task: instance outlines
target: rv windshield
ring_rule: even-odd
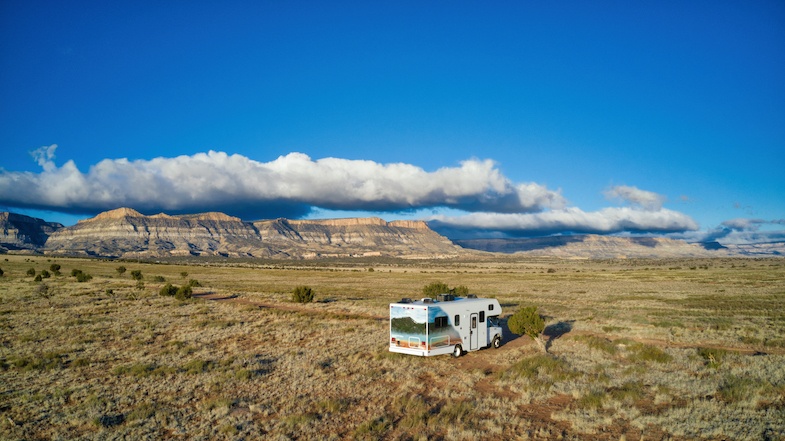
[[[499,327],[500,325],[500,321],[498,316],[492,316],[488,317],[488,326],[491,327]]]

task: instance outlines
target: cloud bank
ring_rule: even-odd
[[[495,231],[507,236],[539,236],[560,233],[605,234],[626,232],[635,233],[665,233],[680,232],[699,229],[697,223],[690,217],[682,213],[662,208],[657,210],[644,210],[627,207],[611,207],[592,212],[587,212],[574,207],[538,213],[509,214],[501,213],[472,213],[458,217],[434,216],[428,222],[433,228],[451,237],[460,237],[467,238],[479,236],[485,231]]]
[[[371,161],[328,158],[314,160],[302,153],[292,153],[268,162],[259,162],[240,155],[231,155],[215,151],[171,158],[160,157],[149,160],[105,159],[92,166],[83,174],[71,159],[59,168],[54,162],[56,145],[40,147],[31,154],[42,169],[41,173],[0,171],[0,205],[89,214],[124,206],[147,212],[192,213],[206,211],[222,211],[246,218],[301,217],[315,207],[338,210],[399,211],[435,207],[446,207],[470,212],[527,213],[563,207],[566,202],[559,192],[534,183],[514,183],[503,175],[492,160],[471,159],[461,162],[458,167],[446,167],[430,172],[416,166],[402,163],[382,164]]]

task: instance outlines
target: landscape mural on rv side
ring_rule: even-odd
[[[431,306],[426,309],[420,306],[391,305],[390,309],[391,325],[391,337],[395,337],[397,346],[419,349],[429,349],[461,343],[461,338],[458,332],[451,325],[436,327],[436,317],[446,317],[446,323],[450,321],[447,313],[437,306]],[[430,338],[427,347],[423,344],[426,340],[426,326]]]

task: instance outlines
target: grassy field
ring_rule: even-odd
[[[0,256],[0,427],[0,439],[434,439],[457,440],[494,439],[785,439],[785,259],[636,260],[571,261],[506,257],[460,261],[352,260],[293,262],[248,261],[143,263],[8,255]],[[388,353],[388,304],[403,297],[419,297],[423,286],[436,281],[469,287],[473,293],[499,299],[506,318],[521,306],[536,305],[545,318],[549,354],[542,354],[530,338],[507,334],[503,347],[470,353],[457,360],[448,356],[422,358]],[[158,293],[165,284],[194,285],[195,298],[183,301]],[[314,304],[292,304],[291,291],[298,285],[308,285],[317,293]],[[45,270],[50,274],[38,283],[33,279]]]

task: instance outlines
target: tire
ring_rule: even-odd
[[[499,336],[495,336],[492,342],[492,346],[494,349],[498,349],[501,345],[501,340]]]
[[[461,345],[455,345],[453,352],[453,357],[457,358],[461,356],[463,352],[462,349]]]

